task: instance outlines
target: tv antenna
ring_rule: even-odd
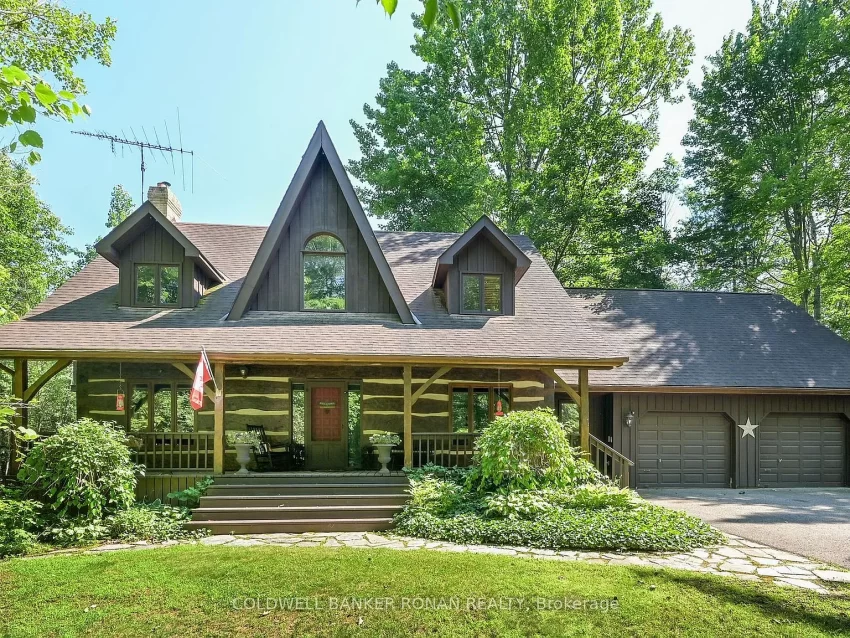
[[[72,131],[72,133],[97,139],[109,141],[114,154],[116,150],[116,145],[122,148],[122,155],[124,147],[136,148],[140,149],[141,197],[142,202],[146,199],[145,186],[145,173],[146,169],[145,156],[145,148],[149,151],[155,162],[156,160],[155,151],[159,151],[167,164],[169,160],[164,153],[169,153],[171,157],[172,172],[175,173],[174,153],[180,154],[181,171],[184,191],[186,187],[186,180],[184,158],[187,155],[191,157],[191,188],[194,193],[194,151],[184,149],[182,145],[182,129],[178,110],[178,140],[179,146],[172,146],[166,121],[165,128],[168,144],[161,144],[155,126],[153,130],[155,142],[150,141],[143,126],[142,129],[144,141],[139,140],[131,126],[132,140],[123,131],[121,136],[116,135],[105,132]]]

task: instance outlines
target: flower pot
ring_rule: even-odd
[[[387,465],[391,460],[391,451],[394,445],[389,443],[379,443],[374,445],[378,453],[378,461],[383,465],[379,471],[379,474],[389,474],[390,472]]]
[[[241,475],[250,474],[246,466],[251,460],[251,453],[253,445],[249,443],[235,443],[234,447],[236,451],[236,460],[240,465],[240,469],[235,473]]]

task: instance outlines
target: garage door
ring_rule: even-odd
[[[844,486],[846,478],[846,423],[842,417],[834,415],[778,415],[764,418],[757,431],[759,438],[759,481],[761,486],[792,487],[796,486],[825,487]]]
[[[722,414],[657,413],[642,416],[638,425],[637,438],[637,478],[639,487],[701,487],[728,487],[730,474],[730,424]]]

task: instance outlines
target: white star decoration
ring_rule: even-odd
[[[758,424],[751,424],[750,418],[748,416],[746,424],[738,424],[738,427],[742,429],[742,439],[749,435],[755,438],[754,430],[758,427]]]

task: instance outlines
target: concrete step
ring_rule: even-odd
[[[406,493],[390,494],[373,493],[341,494],[329,494],[257,495],[202,496],[200,500],[200,508],[267,507],[292,506],[348,506],[371,505],[404,505],[409,497]]]
[[[232,475],[221,476],[215,478],[215,485],[250,485],[255,484],[272,485],[315,484],[372,484],[395,485],[409,485],[409,479],[403,475],[352,474],[320,472],[293,472],[291,473],[259,473],[242,476]]]
[[[403,509],[403,505],[363,505],[359,506],[315,506],[261,507],[197,508],[193,510],[193,521],[209,521],[242,520],[248,518],[252,520],[279,520],[277,521],[316,519],[367,519],[391,517]]]
[[[213,534],[248,534],[281,533],[367,531],[379,531],[391,529],[393,525],[392,518],[375,518],[300,519],[280,521],[249,519],[221,521],[190,521],[185,524],[189,529],[207,529]]]
[[[206,492],[206,496],[275,496],[298,495],[321,495],[330,494],[341,495],[364,494],[405,494],[409,486],[408,483],[281,483],[221,484],[217,478],[215,483]]]

